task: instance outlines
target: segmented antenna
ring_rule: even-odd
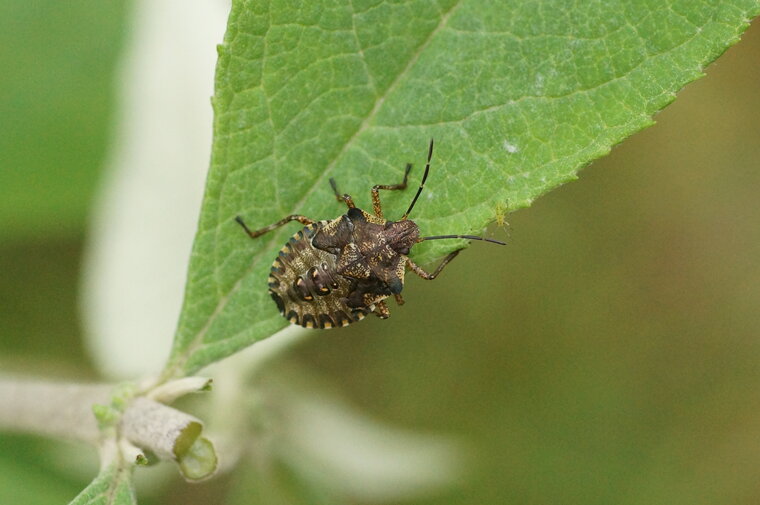
[[[425,169],[421,183],[415,196],[408,209],[404,214],[400,220],[406,220],[411,212],[422,191],[429,172],[432,155],[434,144],[434,140],[431,138],[430,142],[428,155]]]
[[[423,237],[418,240],[423,241],[430,240],[449,239],[453,239],[457,238],[484,241],[494,243],[500,245],[506,245],[506,243],[492,239],[485,238],[477,236],[469,235],[440,235],[442,236],[437,236]]]

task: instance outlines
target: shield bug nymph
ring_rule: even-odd
[[[253,240],[291,221],[297,221],[305,226],[288,240],[274,260],[268,280],[269,292],[282,315],[292,323],[308,328],[329,328],[348,325],[363,318],[371,312],[384,319],[391,315],[384,300],[392,294],[399,305],[403,304],[402,293],[406,268],[426,280],[435,279],[443,269],[462,249],[449,253],[432,273],[425,271],[408,257],[412,246],[423,241],[454,238],[479,240],[505,245],[503,242],[471,235],[448,235],[421,237],[418,226],[408,218],[422,191],[430,169],[433,146],[431,139],[424,173],[418,190],[405,214],[397,222],[384,219],[378,190],[404,190],[412,164],[407,164],[402,182],[394,185],[375,185],[371,191],[374,215],[356,207],[350,195],[338,193],[335,180],[329,180],[337,200],[346,204],[349,210],[337,219],[316,221],[302,215],[290,215],[266,227],[251,231],[239,215],[236,220]]]

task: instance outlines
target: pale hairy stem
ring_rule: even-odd
[[[106,384],[67,384],[1,376],[0,381],[0,429],[6,431],[26,432],[54,438],[72,439],[96,445],[101,435],[91,407],[95,404],[108,404],[113,386]]]
[[[103,437],[92,409],[94,404],[109,405],[114,387],[112,384],[65,384],[20,378],[0,376],[0,430],[30,433],[48,437],[80,441],[99,446]],[[200,433],[201,425],[197,419],[182,412],[147,398],[138,397],[127,406],[119,424],[119,431],[125,440],[144,450],[149,450],[163,459],[176,459],[179,452]]]
[[[202,425],[200,421],[190,415],[144,397],[139,397],[134,400],[124,414],[121,421],[121,431],[124,437],[135,445],[144,449],[150,449],[160,458],[165,460],[180,459],[186,451],[202,431]]]

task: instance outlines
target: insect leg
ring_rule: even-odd
[[[254,231],[250,230],[240,216],[236,216],[235,221],[242,226],[245,231],[252,239],[260,236],[279,227],[292,221],[297,221],[305,225],[309,225],[316,222],[302,215],[290,215],[268,226]]]
[[[376,301],[374,312],[376,316],[382,319],[386,319],[390,316],[390,312],[387,305],[384,301]]]
[[[397,304],[399,305],[403,305],[405,302],[401,294],[395,294],[394,296]]]
[[[426,280],[432,280],[436,278],[443,269],[452,259],[458,255],[461,249],[453,252],[446,256],[439,266],[435,270],[433,273],[429,273],[424,270],[413,262],[412,260],[407,258],[407,265],[409,269],[422,278]]]
[[[355,205],[353,201],[351,196],[347,194],[340,194],[337,188],[336,181],[332,178],[330,178],[329,181],[338,202],[343,202],[350,208],[355,208]]]
[[[381,219],[384,219],[379,196],[379,189],[390,190],[402,190],[406,188],[409,173],[412,167],[412,164],[406,164],[403,181],[401,183],[393,185],[375,185],[371,191],[372,195],[373,209],[376,216]]]

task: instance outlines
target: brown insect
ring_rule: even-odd
[[[401,190],[407,188],[407,181],[412,165],[407,163],[402,183],[392,185],[375,185],[371,191],[374,215],[357,208],[349,194],[339,194],[335,181],[329,179],[337,200],[348,205],[347,213],[335,219],[316,221],[302,215],[290,215],[266,227],[253,231],[248,228],[240,216],[235,218],[251,238],[256,238],[291,221],[297,221],[306,226],[292,236],[282,248],[273,263],[268,280],[269,292],[282,315],[292,323],[308,328],[329,328],[348,325],[363,318],[371,312],[384,319],[389,317],[390,312],[384,300],[393,294],[398,305],[405,303],[401,295],[406,268],[427,280],[435,279],[443,269],[462,249],[450,253],[432,273],[425,271],[408,257],[411,248],[421,241],[455,238],[479,240],[506,245],[502,242],[471,235],[451,235],[420,237],[418,226],[408,218],[422,191],[429,172],[433,148],[431,139],[425,170],[419,188],[406,213],[397,222],[384,219],[378,190]]]

